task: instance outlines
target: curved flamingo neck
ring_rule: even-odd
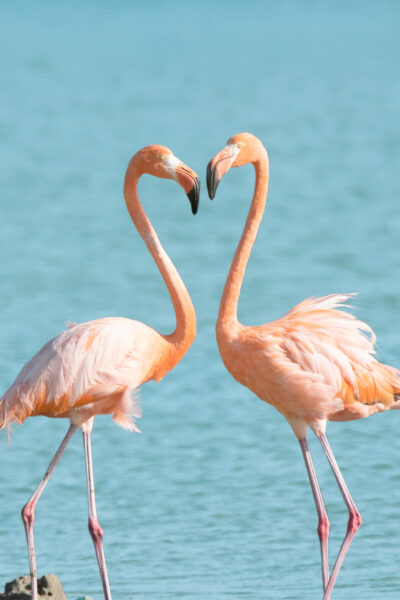
[[[176,363],[181,358],[194,340],[196,332],[196,314],[190,296],[176,268],[162,246],[156,232],[146,214],[139,200],[137,189],[138,180],[142,173],[128,167],[124,187],[124,195],[127,207],[132,220],[153,258],[164,280],[173,303],[176,317],[176,327],[175,332],[162,336],[177,349]]]
[[[253,198],[243,231],[231,265],[225,285],[220,305],[217,323],[217,335],[224,332],[228,333],[238,326],[237,309],[242,284],[246,268],[257,234],[262,218],[266,202],[268,188],[269,174],[269,165],[267,151],[262,147],[262,154],[254,163],[256,178]]]

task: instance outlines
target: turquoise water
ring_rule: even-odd
[[[161,279],[125,209],[122,194],[124,172],[131,155],[145,144],[164,143],[201,175],[203,186],[199,214],[193,218],[185,194],[171,183],[147,177],[140,184],[141,199],[166,248],[184,278],[198,313],[198,337],[183,362],[158,385],[151,383],[141,388],[143,435],[129,434],[101,416],[94,425],[93,446],[97,500],[114,600],[136,598],[316,600],[322,598],[315,508],[298,444],[282,416],[236,383],[225,370],[217,352],[214,325],[223,284],[247,211],[253,183],[252,167],[233,170],[223,179],[213,204],[206,198],[205,165],[232,134],[246,129],[261,137],[269,152],[271,175],[267,213],[250,260],[238,313],[244,324],[256,324],[275,319],[304,297],[335,292],[358,292],[356,313],[376,329],[380,359],[399,366],[400,256],[398,245],[400,218],[399,4],[394,2],[146,2],[33,3],[3,1],[0,6],[0,248],[0,390],[5,391],[26,361],[69,320],[80,322],[106,315],[133,317],[166,332],[173,330],[173,311]],[[399,414],[388,413],[363,421],[329,425],[328,436],[364,521],[340,574],[333,598],[398,599],[400,586],[397,556],[400,544]],[[35,530],[39,573],[57,573],[70,599],[85,593],[102,599],[101,585],[87,524],[86,487],[82,441],[76,434],[38,505]],[[15,429],[10,453],[3,432],[0,444],[0,583],[29,571],[20,510],[39,480],[68,426],[64,421],[36,418]],[[331,521],[331,559],[335,556],[347,526],[347,513],[320,447],[310,441]]]

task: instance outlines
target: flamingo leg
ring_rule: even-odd
[[[338,466],[334,455],[325,434],[320,434],[318,437],[332,469],[349,512],[349,517],[347,531],[338,555],[326,588],[323,600],[330,600],[331,594],[341,567],[345,557],[356,533],[362,522],[362,518],[351,496]]]
[[[35,550],[33,529],[35,514],[35,509],[37,502],[45,488],[66,447],[77,427],[71,424],[62,442],[50,463],[46,471],[44,476],[28,502],[22,509],[21,514],[24,525],[27,540],[30,568],[32,600],[38,600],[37,578],[36,557]]]
[[[88,487],[89,519],[89,531],[93,541],[98,562],[103,588],[105,600],[112,600],[108,577],[103,544],[103,531],[98,521],[95,499],[94,481],[92,460],[91,439],[91,432],[83,430],[83,438],[86,460],[87,479]]]
[[[299,440],[305,463],[316,507],[319,521],[317,529],[320,543],[322,570],[323,588],[325,592],[328,583],[329,573],[328,540],[330,525],[327,513],[320,488],[309,449],[307,439],[304,438]]]

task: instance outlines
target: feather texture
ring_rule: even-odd
[[[294,417],[310,424],[316,421],[329,419],[334,420],[357,418],[393,407],[396,394],[400,393],[400,372],[395,368],[379,363],[374,356],[375,335],[369,326],[349,313],[340,309],[352,295],[331,295],[325,297],[308,299],[300,303],[278,320],[258,327],[248,327],[240,326],[228,345],[220,345],[222,358],[230,371],[236,379],[251,389],[262,399],[272,404],[290,420]]]
[[[12,422],[21,423],[29,416],[43,415],[57,417],[73,416],[85,418],[88,413],[99,414],[111,412],[116,422],[124,428],[138,430],[134,419],[141,416],[140,406],[136,397],[132,394],[139,384],[147,381],[154,354],[164,341],[159,334],[142,323],[124,318],[105,318],[77,325],[70,323],[68,328],[46,344],[23,368],[13,384],[0,400],[0,429]]]

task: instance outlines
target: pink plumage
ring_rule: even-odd
[[[105,318],[77,325],[73,325],[48,342],[23,368],[13,384],[1,399],[0,429],[12,422],[22,423],[27,417],[41,415],[56,417],[69,417],[72,423],[77,425],[94,415],[111,413],[118,424],[127,429],[139,431],[134,419],[141,416],[140,406],[137,400],[133,398],[133,393],[139,384],[145,382],[149,367],[148,360],[159,334],[142,323],[125,318]]]
[[[264,400],[278,408],[290,421],[293,417],[316,429],[320,421],[353,419],[368,416],[376,412],[394,408],[394,393],[400,392],[399,370],[379,363],[374,356],[375,335],[370,327],[347,312],[340,309],[352,295],[332,295],[320,298],[312,298],[302,301],[280,319],[262,326],[239,329],[237,342],[239,346],[242,340],[248,350],[242,354],[247,368],[239,369],[236,378],[240,380],[246,378],[246,385]],[[222,357],[225,351],[222,347]]]

